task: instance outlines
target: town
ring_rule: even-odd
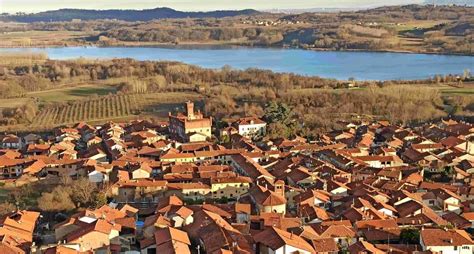
[[[92,125],[84,122],[56,128],[50,132],[8,133],[0,134],[0,200],[0,253],[180,253],[264,253],[474,253],[474,189],[472,183],[474,168],[474,125],[468,121],[448,118],[404,126],[384,120],[356,120],[339,123],[344,129],[322,133],[310,140],[300,136],[269,138],[266,118],[250,116],[231,121],[225,126],[218,126],[211,115],[191,101],[183,102],[180,112],[169,112],[168,121],[158,122],[139,120]]]

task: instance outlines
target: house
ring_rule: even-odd
[[[363,220],[355,222],[355,227],[357,228],[358,234],[363,236],[367,241],[374,242],[380,241],[384,242],[389,240],[388,239],[396,241],[400,238],[401,229],[399,228],[396,219],[384,219],[382,220]]]
[[[84,161],[82,160],[68,159],[60,159],[58,160],[52,160],[48,162],[47,161],[47,166],[46,170],[48,174],[59,176],[70,176],[72,177],[82,175],[82,171],[81,170],[84,163]]]
[[[331,194],[327,192],[322,190],[317,190],[312,189],[295,196],[294,199],[295,203],[300,206],[303,205],[308,204],[313,206],[324,207],[328,207],[331,202]]]
[[[20,177],[23,173],[23,170],[26,164],[27,160],[23,159],[13,158],[3,155],[4,156],[0,156],[0,171],[1,169],[0,179],[7,179],[16,178]]]
[[[162,228],[164,228],[172,226],[170,220],[170,219],[163,215],[159,214],[155,214],[145,218],[144,224],[142,230],[143,234],[145,238],[152,238],[157,229]]]
[[[250,138],[254,137],[259,136],[263,137],[266,133],[266,127],[267,123],[256,117],[244,117],[246,118],[241,118],[236,121],[232,123],[232,125],[238,132],[238,134],[244,137]]]
[[[23,139],[26,145],[27,144],[36,144],[41,141],[41,136],[40,136],[36,134],[30,133],[23,137]]]
[[[256,253],[260,253],[264,254],[269,253],[273,253],[290,254],[294,253],[309,254],[316,253],[311,244],[310,244],[303,238],[294,234],[275,227],[270,227],[258,233],[254,236],[254,240],[257,245],[257,249]]]
[[[214,177],[210,179],[211,187],[211,196],[213,199],[228,198],[228,199],[237,198],[247,193],[249,189],[252,182],[251,178],[241,176],[233,175],[235,176],[221,177]]]
[[[422,143],[418,144],[413,144],[411,145],[412,149],[413,149],[420,153],[431,152],[433,152],[437,150],[443,149],[445,147],[440,143]]]
[[[339,248],[335,240],[331,238],[317,238],[315,239],[311,239],[311,243],[317,254],[335,254],[339,253]]]
[[[120,210],[113,205],[104,205],[98,209],[92,210],[85,210],[83,215],[92,218],[103,219],[115,226],[119,232],[121,248],[125,249],[130,249],[130,246],[136,243],[136,222],[138,214],[138,209],[135,208],[128,205],[124,205]],[[111,243],[114,245],[118,242],[115,235],[111,235],[116,239],[112,239]]]
[[[150,179],[136,179],[132,180],[121,180],[115,183],[111,188],[111,192],[118,202],[123,202],[146,201],[154,201],[163,196],[165,191],[167,187],[167,181]]]
[[[11,149],[22,149],[23,145],[22,139],[16,135],[10,134],[6,136],[1,140],[1,146],[2,148]]]
[[[177,115],[173,115],[169,111],[169,131],[171,135],[182,142],[190,142],[190,138],[194,142],[205,141],[206,139],[211,137],[212,118],[205,118],[200,111],[194,113],[194,103],[189,101],[186,104],[186,110],[185,114],[179,112]]]
[[[132,175],[132,179],[143,179],[150,178],[152,171],[152,169],[148,163],[144,162],[144,163],[133,165],[131,166],[130,170]]]
[[[268,213],[272,212],[284,214],[286,213],[286,205],[287,201],[285,197],[284,188],[284,181],[276,181],[274,187],[274,191],[266,187],[258,185],[253,186],[250,191],[249,194],[252,201],[260,213]]]
[[[463,152],[470,154],[474,154],[474,146],[472,141],[468,140],[464,140],[457,137],[451,136],[450,136],[446,138],[440,141],[440,142],[444,147],[449,148],[454,148],[458,149]]]
[[[337,181],[331,180],[325,182],[326,191],[333,195],[338,196],[347,196],[350,189],[347,185],[344,184]]]
[[[149,145],[158,141],[164,138],[164,136],[159,135],[153,130],[142,130],[144,131],[135,132],[130,135],[132,136],[131,138],[132,140],[139,144],[144,144]]]
[[[298,213],[299,217],[303,219],[306,223],[317,223],[322,221],[326,221],[331,219],[331,215],[324,209],[319,207],[310,205],[309,204],[305,204],[303,205],[298,207]]]
[[[203,200],[210,195],[211,191],[211,186],[202,182],[193,182],[189,183],[168,183],[167,188],[168,186],[167,195],[175,195],[181,197],[179,198],[194,200]]]
[[[81,137],[78,130],[73,128],[60,128],[55,130],[56,140],[57,142],[64,141],[68,142],[75,141],[79,140]]]
[[[470,228],[474,228],[474,212],[465,212],[467,213],[463,213],[462,216],[464,218],[470,222],[471,224]]]
[[[102,138],[99,137],[94,135],[92,135],[86,140],[86,144],[88,148],[94,145],[99,144],[103,141]]]
[[[37,160],[31,163],[27,163],[25,168],[23,169],[23,173],[30,176],[41,176],[45,173],[43,169],[47,166],[46,165],[42,160]]]
[[[316,233],[318,237],[323,238],[330,238],[334,240],[339,245],[343,247],[347,247],[355,242],[357,236],[356,233],[352,227],[350,220],[340,220],[338,221],[324,221],[320,223],[310,224],[312,228]]]
[[[189,247],[191,243],[187,233],[183,231],[170,227],[166,227],[157,230],[152,238],[145,239],[140,242],[141,253],[144,254],[152,253],[175,254],[191,254]]]
[[[435,189],[437,190],[433,190],[433,192],[437,200],[437,203],[442,207],[443,211],[450,211],[455,212],[459,214],[462,210],[461,197],[449,190],[445,189]]]
[[[26,210],[20,210],[22,211],[13,212],[9,214],[2,218],[0,225],[0,237],[2,245],[0,245],[0,249],[1,253],[30,253],[31,248],[33,244],[33,234],[35,230],[40,214],[39,212],[28,211]]]
[[[266,169],[256,162],[247,156],[243,155],[239,153],[240,154],[231,155],[231,163],[230,163],[233,169],[239,174],[245,176],[247,176],[253,179],[258,179],[256,178],[262,177],[268,179],[274,179],[275,177],[271,174],[269,173],[267,169]]]
[[[106,162],[108,161],[107,154],[98,146],[96,145],[92,147],[89,147],[87,151],[82,157],[83,158],[85,158],[98,161],[99,162]]]
[[[230,139],[231,136],[235,134],[238,134],[238,130],[232,126],[228,126],[230,127],[226,127],[220,130],[220,137],[221,139],[225,139],[226,137]]]
[[[49,151],[50,145],[48,144],[28,144],[26,148],[25,154],[31,156],[43,155],[47,155]]]
[[[194,211],[184,206],[183,207],[183,202],[179,197],[175,196],[169,196],[161,199],[157,205],[156,214],[164,215],[165,217],[169,219],[169,223],[174,227],[180,227],[188,225],[193,223],[194,219],[193,215]]]
[[[94,165],[92,171],[88,173],[88,177],[90,182],[97,183],[102,183],[109,182],[110,180],[110,175],[114,167],[110,164],[100,164],[98,165]]]
[[[77,226],[76,228],[66,235],[64,240],[67,246],[71,249],[78,251],[97,251],[104,248],[109,250],[112,243],[118,244],[119,234],[121,228],[120,224],[113,224],[104,219],[85,216],[76,220],[74,224]]]
[[[462,230],[454,229],[444,229],[435,228],[431,229],[425,229],[421,230],[420,235],[420,244],[424,251],[429,251],[439,253],[447,254],[451,253],[470,254],[473,252],[474,246],[474,242],[466,231]]]
[[[374,245],[366,241],[359,241],[350,246],[349,246],[348,250],[350,254],[359,254],[363,253],[370,254],[385,254],[386,252],[381,250],[381,249],[376,248]]]
[[[403,161],[397,156],[377,156],[371,155],[373,156],[368,155],[370,156],[361,156],[357,157],[357,159],[362,161],[367,164],[371,167],[378,168],[392,167],[396,167],[404,165]]]
[[[201,247],[201,251],[208,253],[227,253],[230,251],[234,253],[242,251],[242,253],[251,253],[252,248],[248,241],[237,228],[242,228],[235,224],[236,228],[223,218],[230,214],[216,207],[209,208],[207,205],[207,209],[213,210],[214,212],[207,210],[203,207],[194,213],[194,223],[185,228],[191,238],[198,240],[197,241]]]
[[[236,202],[238,203],[234,203],[234,207],[236,219],[237,224],[238,223],[244,223],[250,221],[251,207],[251,205],[249,204],[240,203]]]

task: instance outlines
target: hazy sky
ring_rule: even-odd
[[[359,8],[372,7],[384,5],[411,4],[424,2],[421,0],[0,0],[0,12],[15,12],[19,11],[26,12],[34,12],[64,8],[103,9],[145,9],[159,7],[168,7],[180,10],[192,11],[207,10],[238,9],[252,8],[261,10],[276,9],[292,9],[315,8],[329,7],[342,8]]]

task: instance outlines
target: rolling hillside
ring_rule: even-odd
[[[64,9],[56,10],[24,15],[15,15],[5,16],[1,19],[5,21],[26,22],[24,23],[39,22],[62,21],[70,21],[74,19],[86,20],[109,19],[114,19],[128,21],[148,21],[156,19],[175,18],[206,18],[210,17],[215,18],[230,17],[242,15],[249,15],[258,14],[258,11],[249,9],[245,10],[232,10],[203,12],[185,12],[179,11],[169,8],[154,8],[156,9],[134,10],[96,10],[74,9]]]

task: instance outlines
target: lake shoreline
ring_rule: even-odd
[[[233,43],[224,42],[218,43],[214,42],[204,43],[188,42],[190,43],[183,42],[178,44],[170,43],[145,43],[141,42],[137,43],[133,42],[127,42],[123,43],[120,43],[108,45],[103,45],[95,43],[88,44],[54,45],[50,45],[46,46],[42,45],[14,46],[6,46],[0,45],[0,49],[29,48],[71,48],[78,47],[113,48],[117,48],[121,47],[128,48],[139,48],[143,47],[156,48],[180,48],[180,46],[189,47],[194,47],[198,48],[203,47],[215,47],[230,48],[234,47],[243,48],[252,48],[275,49],[295,49],[322,52],[344,52],[387,53],[417,54],[436,55],[446,55],[474,57],[474,52],[470,54],[451,52],[440,52],[418,51],[395,49],[381,49],[377,50],[357,49],[344,49],[320,48],[291,47],[276,45],[272,46],[256,45],[249,43]]]
[[[367,51],[347,51],[309,50],[293,48],[261,47],[253,47],[230,45],[208,45],[183,44],[179,45],[117,46],[102,47],[92,46],[64,47],[22,48],[0,48],[0,53],[44,53],[50,60],[91,59],[121,59],[128,58],[140,61],[175,61],[210,69],[219,69],[226,65],[237,70],[253,69],[268,70],[275,72],[319,77],[342,80],[348,80],[352,78],[359,80],[377,81],[396,80],[418,80],[432,78],[437,75],[461,75],[466,70],[472,70],[474,65],[474,58],[470,56],[458,55],[445,55],[407,52]]]

